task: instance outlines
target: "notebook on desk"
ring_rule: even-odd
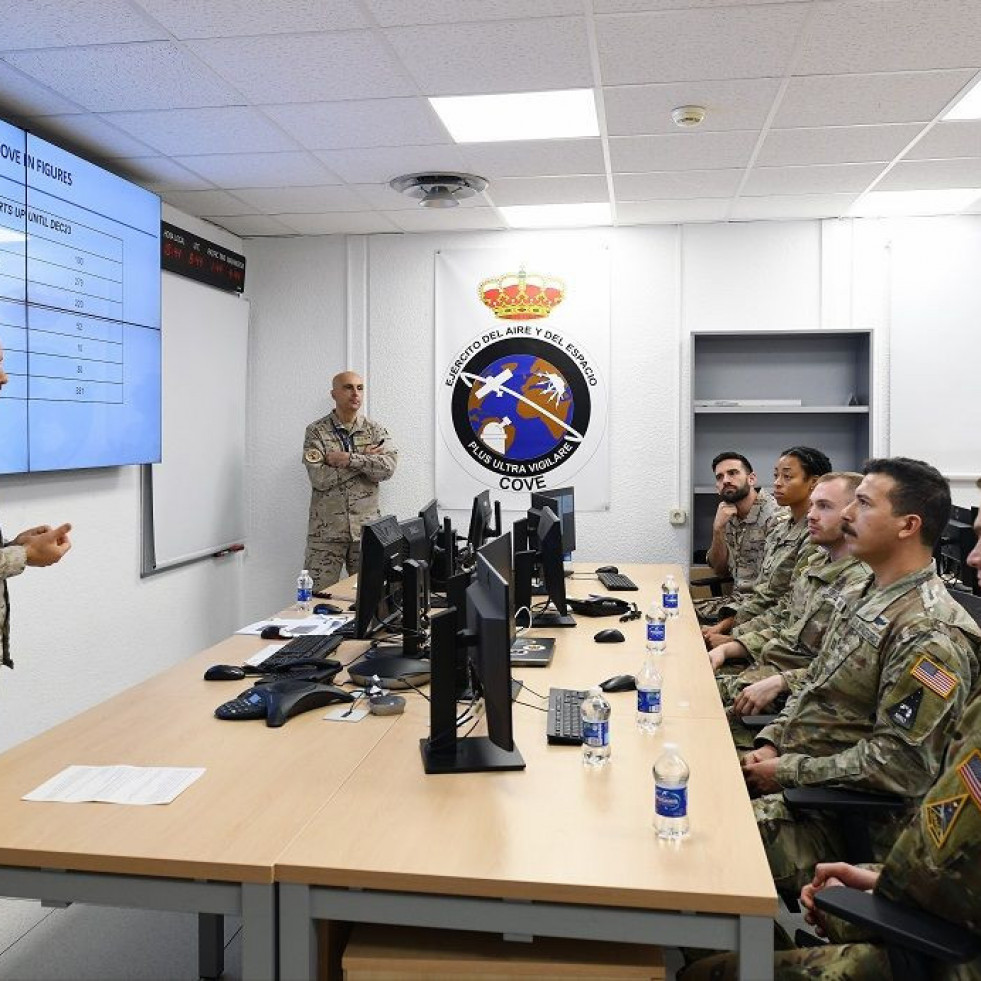
[[[554,653],[555,640],[551,638],[532,637],[528,638],[518,638],[513,642],[510,653],[510,662],[512,666],[539,667],[547,667],[551,663]]]

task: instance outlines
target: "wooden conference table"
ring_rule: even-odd
[[[447,927],[521,936],[538,935],[739,949],[743,977],[771,978],[776,895],[687,592],[682,590],[682,617],[668,625],[668,652],[663,658],[665,723],[650,737],[634,727],[634,693],[612,694],[612,764],[595,773],[581,766],[578,748],[546,745],[544,713],[518,703],[513,708],[515,739],[528,768],[512,773],[425,776],[417,742],[428,730],[428,704],[410,692],[404,716],[367,718],[356,724],[327,723],[319,710],[291,719],[283,729],[214,720],[213,708],[245,687],[244,683],[207,683],[200,679],[210,663],[239,663],[266,642],[237,635],[0,756],[0,895],[198,912],[203,976],[221,971],[221,925],[224,914],[243,917],[243,978],[305,978],[314,976],[316,919]],[[579,628],[553,631],[557,649],[551,668],[514,671],[528,687],[518,700],[544,706],[548,687],[584,688],[616,673],[635,673],[641,661],[644,621],[579,618]],[[19,798],[70,764],[206,766],[207,773],[169,806],[155,807],[24,802]],[[689,793],[692,834],[681,843],[661,842],[652,832],[653,762],[665,741],[677,741],[692,771]],[[620,566],[642,589],[626,596],[647,603],[669,567],[682,582],[677,566]],[[620,626],[629,642],[600,646],[591,639],[598,628]],[[569,580],[570,596],[600,590],[595,579]],[[346,662],[358,651],[350,641],[337,654]]]

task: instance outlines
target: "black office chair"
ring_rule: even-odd
[[[700,586],[708,588],[712,597],[721,597],[726,595],[725,586],[734,582],[732,575],[712,575],[696,579],[690,579],[690,587]],[[707,554],[705,550],[696,550],[693,555],[694,564],[707,564]],[[717,616],[706,617],[700,616],[699,621],[704,624],[717,622],[721,618]]]
[[[964,608],[964,609],[979,626],[981,626],[981,596],[959,589],[953,589],[948,586],[948,592],[955,601]]]
[[[932,968],[939,964],[955,965],[970,962],[981,955],[981,936],[960,925],[956,925],[920,909],[915,909],[874,894],[846,887],[826,888],[815,895],[815,903],[822,910],[840,918],[867,928],[885,944],[893,977],[897,981],[926,981],[934,975]]]

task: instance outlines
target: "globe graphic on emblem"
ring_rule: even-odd
[[[566,378],[551,362],[532,354],[510,354],[494,361],[482,369],[483,378],[492,378],[510,372],[506,385],[490,388],[477,379],[472,383],[467,407],[469,424],[480,443],[492,452],[513,461],[525,461],[540,458],[557,448],[569,434],[574,407],[572,390]]]

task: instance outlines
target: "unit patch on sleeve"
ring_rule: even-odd
[[[958,679],[953,675],[924,655],[916,663],[911,671],[911,675],[946,700],[958,685]]]
[[[323,453],[319,449],[312,447],[306,450],[304,455],[305,461],[309,464],[314,465],[322,463],[324,459]]]
[[[886,710],[886,714],[897,725],[906,730],[910,730],[915,722],[923,696],[923,689],[919,687]]]
[[[976,806],[981,810],[981,751],[976,750],[957,767],[958,774],[964,783]]]
[[[931,838],[938,849],[942,847],[963,807],[968,798],[967,793],[957,796],[925,805],[925,812],[927,828]]]

